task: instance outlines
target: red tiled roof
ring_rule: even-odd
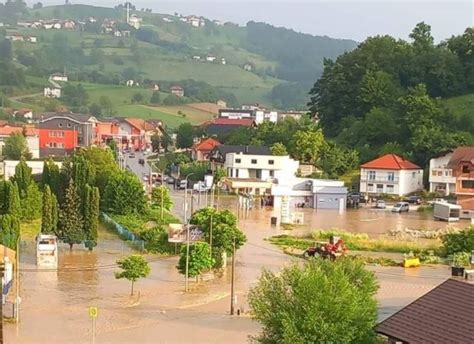
[[[156,128],[150,123],[149,123],[142,119],[136,118],[125,118],[125,122],[126,121],[133,126],[138,129],[148,131],[153,130]]]
[[[474,343],[474,327],[472,323],[474,316],[474,284],[454,279],[449,279],[437,287],[377,325],[375,331],[379,333],[405,343],[416,344],[429,343],[434,344],[457,343]]]
[[[464,147],[459,147],[454,150],[449,162],[448,163],[448,167],[451,168],[455,168],[462,162],[470,163],[470,164],[474,165],[474,146],[466,146]]]
[[[213,121],[209,124],[226,125],[233,125],[248,126],[252,126],[254,122],[254,120],[252,119],[236,119],[222,118],[218,118]]]
[[[23,131],[23,127],[14,127],[6,125],[0,127],[0,135],[8,136],[13,134],[14,133],[22,133]],[[38,129],[29,127],[30,128],[25,128],[26,134],[28,136],[37,136],[38,134]]]
[[[413,163],[395,154],[387,154],[374,160],[368,162],[360,166],[363,168],[381,169],[396,170],[403,170],[418,169],[422,168]]]
[[[215,147],[221,144],[220,142],[212,138],[206,138],[199,143],[195,144],[193,148],[198,151],[210,151]]]

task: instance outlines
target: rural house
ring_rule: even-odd
[[[457,198],[457,203],[465,210],[470,210],[474,212],[474,146],[469,147],[459,147],[455,149],[447,165],[448,169],[452,169],[452,174],[456,181],[455,191]]]
[[[370,195],[379,195],[384,193],[392,195],[401,196],[423,189],[423,169],[415,164],[395,154],[387,154],[383,156],[361,165],[360,176],[360,192]]]
[[[209,155],[212,150],[217,146],[220,145],[220,142],[213,138],[205,138],[198,143],[194,144],[192,148],[192,159],[198,161],[209,161]]]
[[[184,95],[184,90],[181,86],[173,85],[175,86],[171,86],[170,90],[172,94],[176,95],[178,97],[183,97]]]

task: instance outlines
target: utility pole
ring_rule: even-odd
[[[235,260],[236,250],[235,241],[235,237],[234,237],[233,241],[233,245],[232,264],[231,283],[231,300],[230,311],[230,315],[234,315],[235,301],[235,292],[234,288],[235,280]]]
[[[17,240],[16,255],[16,289],[15,310],[15,315],[16,321],[18,324],[20,317],[20,287],[20,250],[21,236],[19,236]]]
[[[190,241],[189,226],[187,216],[187,189],[188,177],[192,175],[194,173],[191,173],[187,175],[185,179],[186,183],[185,187],[184,208],[184,224],[186,227],[186,259],[185,280],[185,292],[188,292],[189,266],[189,255]]]
[[[211,211],[210,222],[210,244],[209,242],[210,248],[210,256],[212,259],[212,244],[213,236],[212,238],[213,222],[213,214]]]
[[[130,12],[130,4],[128,1],[126,4],[126,23],[129,24]]]
[[[0,275],[2,282],[2,286],[1,284],[2,290],[2,295],[0,309],[0,322],[1,320],[0,329],[0,344],[2,344],[4,343],[3,324],[4,326],[3,311],[3,301],[4,297],[3,292],[3,283],[5,268],[5,264],[3,259],[2,262],[0,264]]]

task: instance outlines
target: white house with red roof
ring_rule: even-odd
[[[395,154],[387,154],[361,165],[360,188],[360,192],[373,195],[386,194],[401,196],[423,189],[423,169],[415,164]]]

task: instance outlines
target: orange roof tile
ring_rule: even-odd
[[[221,144],[220,142],[212,138],[207,138],[194,145],[193,149],[200,151],[210,151],[215,147]]]
[[[13,134],[14,133],[22,133],[24,129],[23,127],[15,127],[7,125],[0,127],[0,135],[8,136]],[[25,129],[27,137],[28,136],[37,136],[38,134],[38,129],[29,127]]]
[[[374,160],[368,162],[362,165],[361,164],[361,168],[384,169],[391,170],[403,170],[418,169],[422,168],[413,163],[395,154],[387,154]]]

